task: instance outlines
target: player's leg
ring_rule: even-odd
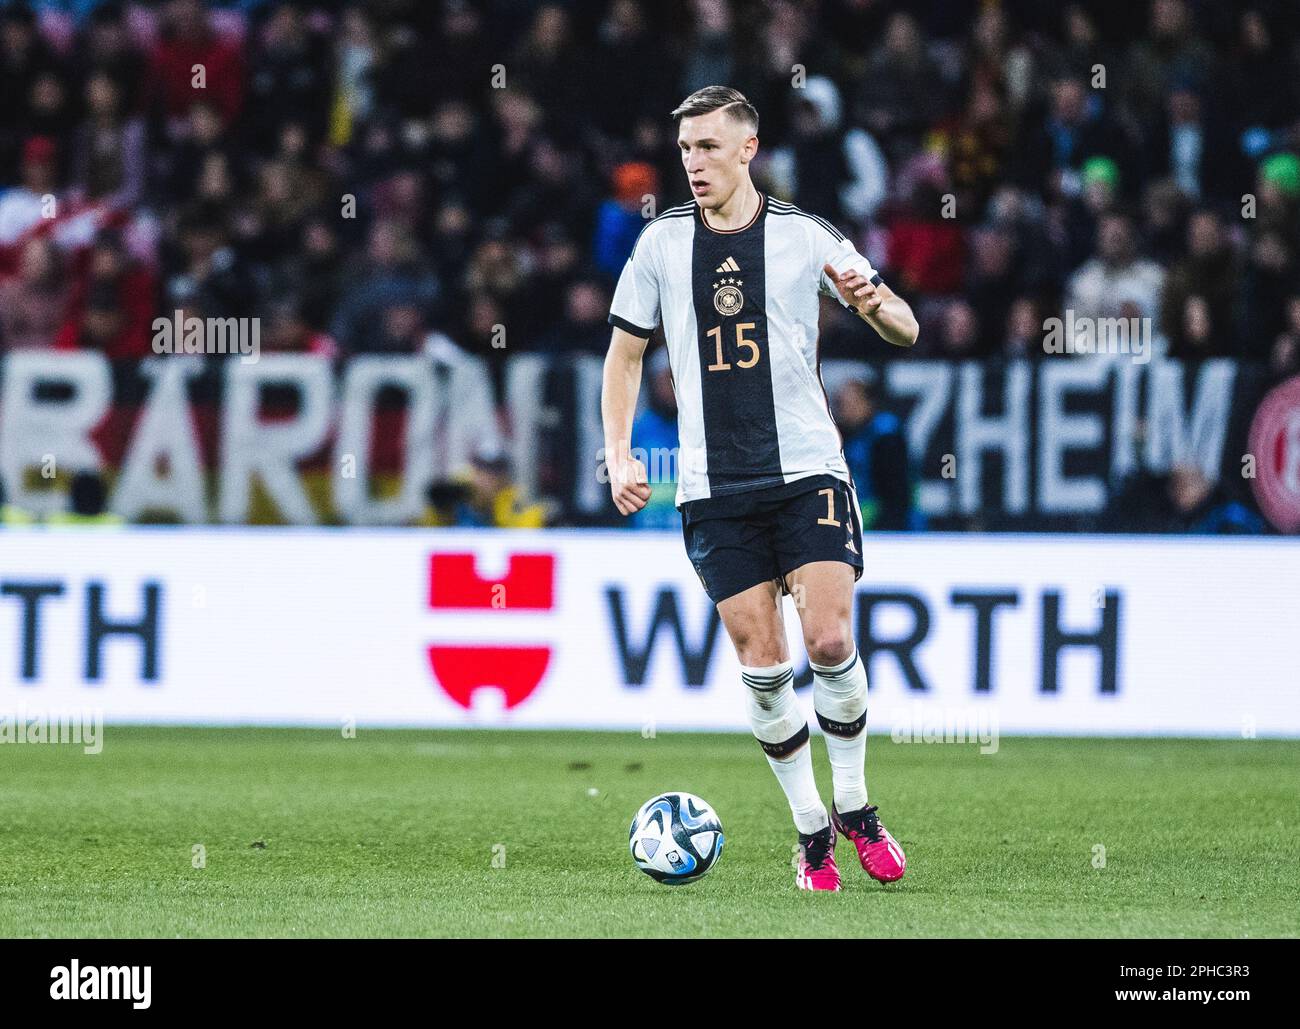
[[[787,586],[797,599],[804,639],[814,677],[814,708],[824,736],[832,769],[834,800],[832,815],[835,828],[855,845],[863,869],[880,882],[894,881],[904,875],[906,860],[901,847],[880,822],[875,805],[868,804],[865,770],[866,745],[867,675],[853,639],[851,620],[855,570],[852,565],[834,561],[817,561],[801,566],[786,575]]]
[[[788,650],[779,589],[774,581],[765,582],[718,602],[718,612],[741,661],[751,727],[789,802],[802,850],[796,881],[802,889],[835,891],[839,888],[839,874],[833,860],[834,832],[815,783],[808,725],[793,689],[793,669]]]
[[[868,805],[865,771],[867,692],[867,675],[856,648],[851,625],[855,570],[851,565],[836,561],[817,561],[802,566],[786,576],[787,586],[795,598],[805,644],[814,676],[813,696],[815,713],[825,736],[832,771],[835,808],[841,811],[855,810]]]
[[[854,584],[862,569],[860,517],[852,490],[844,483],[794,498],[782,514],[778,546],[785,584],[796,600],[804,640],[814,677],[814,707],[825,738],[832,769],[834,800],[831,817],[835,828],[854,844],[865,871],[882,882],[902,877],[906,861],[901,848],[879,821],[876,808],[868,803],[865,769],[866,746],[867,676],[855,644],[852,626]]]
[[[740,659],[750,725],[789,801],[794,821],[800,832],[812,833],[829,825],[829,817],[814,782],[808,725],[793,689],[793,669],[788,650],[778,588],[775,582],[765,582],[720,602],[717,606],[723,623]]]
[[[730,637],[741,663],[751,726],[789,803],[803,849],[795,880],[802,889],[838,890],[839,874],[833,859],[835,832],[816,787],[807,722],[793,690],[793,672],[782,613],[777,554],[773,548],[773,521],[769,513],[757,508],[745,516],[697,518],[683,510],[683,531],[687,552]]]

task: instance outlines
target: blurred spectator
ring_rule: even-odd
[[[38,78],[59,71],[60,63],[51,49],[38,32],[35,14],[26,3],[10,3],[0,10],[0,97],[4,98],[6,110],[0,129],[0,181],[12,181],[18,168],[23,138],[33,134],[33,112],[30,105],[33,88]]]
[[[157,305],[155,277],[150,270],[128,254],[120,232],[105,230],[98,235],[83,261],[84,266],[73,288],[66,318],[58,334],[57,345],[63,349],[94,348],[113,360],[136,359],[151,354],[152,323]]]
[[[1192,214],[1187,226],[1187,255],[1170,269],[1161,300],[1160,327],[1170,341],[1170,356],[1189,357],[1231,354],[1233,350],[1236,297],[1240,275],[1236,256],[1228,242],[1220,218],[1212,210],[1202,209]],[[1211,320],[1213,324],[1213,338],[1209,337]],[[1198,339],[1191,338],[1198,332],[1205,334]]]
[[[178,246],[168,262],[164,302],[166,311],[193,303],[203,308],[208,317],[242,316],[253,304],[254,297],[239,252],[231,244],[229,233],[218,209],[199,206],[183,215],[178,228]]]
[[[648,220],[644,212],[651,209],[659,190],[657,175],[653,167],[639,162],[630,162],[615,167],[612,182],[612,196],[601,204],[597,210],[595,234],[593,242],[593,258],[597,267],[612,280],[616,280],[631,253],[638,235]]]
[[[681,462],[689,458],[680,453],[677,419],[677,401],[666,347],[653,352],[645,363],[646,402],[633,422],[631,445],[633,452],[646,466],[651,495],[644,508],[627,520],[631,527],[641,529],[676,529],[680,527],[680,517],[675,506],[677,484]]]
[[[172,202],[183,202],[196,196],[206,175],[215,163],[220,165],[223,173],[232,179],[235,165],[234,152],[228,141],[220,113],[214,105],[203,100],[198,100],[190,106],[184,125],[173,126],[173,142],[157,159],[155,177],[164,194],[164,198]],[[232,190],[228,188],[222,192],[228,197]]]
[[[610,296],[600,284],[594,281],[580,279],[568,287],[565,296],[565,311],[560,324],[540,339],[540,349],[549,353],[573,352],[603,355],[609,344],[611,330],[606,320],[609,310]]]
[[[593,55],[596,65],[592,76],[602,87],[589,98],[594,121],[602,132],[615,136],[628,136],[633,129],[628,123],[629,113],[639,111],[665,112],[672,109],[677,101],[668,51],[669,37],[652,24],[644,5],[636,0],[614,0],[608,5],[598,30],[599,45]]]
[[[85,527],[90,526],[111,527],[123,524],[123,518],[107,509],[108,491],[103,479],[98,472],[83,470],[73,476],[69,489],[68,509],[48,515],[45,522],[53,526],[72,526]]]
[[[677,85],[677,93],[682,97],[711,84],[732,82],[735,78],[737,59],[736,49],[737,41],[731,4],[724,0],[689,0],[693,17],[691,28],[684,45],[684,67]]]
[[[1285,329],[1284,305],[1295,288],[1297,265],[1294,246],[1279,229],[1263,229],[1251,240],[1245,259],[1245,267],[1242,279],[1242,309],[1244,324],[1242,339],[1247,342],[1272,339]]]
[[[937,159],[921,158],[912,165],[913,185],[909,201],[888,223],[889,234],[888,267],[896,278],[899,289],[904,295],[953,293],[962,286],[965,273],[965,241],[961,225],[951,216],[945,217],[945,196],[950,186],[944,168]]]
[[[270,353],[288,353],[313,354],[332,359],[338,356],[338,348],[334,339],[314,326],[305,312],[303,303],[296,298],[288,297],[272,303],[271,314],[261,338],[262,349]]]
[[[533,97],[545,97],[550,116],[558,130],[568,139],[576,138],[579,119],[586,107],[586,95],[582,77],[572,74],[582,60],[572,36],[569,5],[551,3],[539,5],[525,36],[514,57],[513,68]]]
[[[25,236],[58,211],[56,163],[57,146],[52,138],[35,136],[24,141],[21,153],[21,181],[19,185],[8,189],[0,196],[0,249],[11,248],[21,244]],[[0,270],[11,265],[17,254],[16,249],[11,249],[6,259],[0,259]],[[56,202],[51,206],[46,197],[53,197]]]
[[[859,127],[842,128],[841,97],[831,79],[813,75],[795,95],[790,142],[773,152],[767,172],[776,193],[789,198],[807,211],[814,212],[836,224],[867,221],[885,199],[888,185],[888,168],[880,148],[868,133]]]
[[[1084,161],[1079,173],[1079,190],[1063,198],[1061,205],[1061,214],[1064,224],[1064,259],[1067,267],[1076,268],[1093,254],[1097,245],[1098,226],[1103,216],[1112,213],[1119,213],[1120,177],[1119,166],[1110,157],[1096,156]]]
[[[48,239],[38,237],[30,240],[23,246],[17,273],[0,281],[0,347],[7,350],[52,347],[65,313],[69,295],[68,283],[58,251]]]
[[[315,332],[323,332],[329,327],[333,310],[344,285],[343,259],[341,255],[336,220],[318,213],[310,215],[303,221],[296,246],[271,269],[270,295],[297,298],[293,306],[305,325]]]
[[[563,150],[550,139],[542,138],[534,143],[528,155],[527,178],[520,182],[509,210],[508,218],[514,230],[521,234],[533,236],[542,226],[560,228],[569,235],[587,237],[591,227],[591,210],[595,205],[596,194],[582,176],[575,174],[583,165],[581,154]],[[656,174],[652,170],[641,180],[627,183],[629,202],[639,212],[647,196],[655,197],[659,188]],[[640,170],[646,165],[634,162],[628,166]]]
[[[984,355],[996,352],[1002,342],[999,335],[1004,330],[1010,305],[1015,298],[1020,286],[1014,251],[1014,241],[1010,233],[998,227],[982,227],[971,233],[971,266],[966,295],[972,298],[972,308],[976,316],[979,332],[977,351]]]
[[[566,287],[580,272],[579,266],[584,255],[575,241],[558,225],[550,224],[540,230],[534,252],[535,260],[532,277],[534,297],[533,301],[537,324],[541,326],[554,325],[565,318],[567,309]],[[602,325],[608,313],[607,308],[601,317]],[[450,245],[457,245],[458,239]]]
[[[874,381],[856,377],[847,380],[836,392],[834,411],[836,421],[844,438],[844,452],[858,495],[864,530],[901,531],[922,529],[924,521],[912,503],[916,483],[909,467],[907,448],[900,420],[891,413],[880,410],[878,392]]]
[[[1168,265],[1184,253],[1184,237],[1182,230],[1188,206],[1187,199],[1171,179],[1163,178],[1149,183],[1144,192],[1143,201],[1143,246],[1153,261]]]
[[[1286,304],[1286,328],[1274,340],[1269,357],[1269,368],[1273,375],[1279,378],[1300,373],[1300,291],[1290,297]]]
[[[468,475],[461,479],[433,484],[428,491],[428,508],[421,524],[439,526],[517,528],[538,528],[546,523],[545,507],[540,504],[526,504],[521,497],[519,487],[511,480],[509,460],[499,451],[484,448],[473,458]]]
[[[85,82],[85,99],[87,117],[76,131],[73,154],[72,184],[87,198],[103,202],[114,209],[130,209],[140,200],[145,185],[147,140],[143,118],[129,115],[121,88],[111,76],[102,71],[95,71]]]
[[[949,100],[943,77],[927,52],[924,39],[914,18],[910,14],[899,11],[889,18],[881,44],[875,45],[864,75],[856,86],[855,107],[865,121],[865,127],[876,137],[888,140],[886,150],[897,156],[919,144],[923,133],[946,112]]]
[[[967,359],[981,356],[981,333],[978,318],[972,305],[964,299],[956,298],[943,303],[936,330],[938,356],[956,359]]]
[[[1139,258],[1131,221],[1124,214],[1112,213],[1103,217],[1098,226],[1098,255],[1084,263],[1071,277],[1067,286],[1066,307],[1072,309],[1076,318],[1085,317],[1096,319],[1122,317],[1124,305],[1134,305],[1140,317],[1155,319],[1165,273],[1157,264]]]
[[[248,110],[244,125],[246,136],[256,152],[267,153],[278,146],[283,127],[290,123],[301,123],[305,137],[314,142],[322,139],[327,131],[331,86],[327,43],[320,33],[309,29],[307,13],[293,3],[271,4],[250,62],[248,85]]]
[[[1232,173],[1235,169],[1230,141],[1222,137],[1218,126],[1207,122],[1203,99],[1191,85],[1179,83],[1168,93],[1165,116],[1153,136],[1149,155],[1154,173],[1170,175],[1184,195],[1194,199],[1205,197],[1226,198],[1231,196]]]
[[[240,42],[217,35],[211,26],[209,12],[201,0],[167,0],[163,7],[163,37],[151,57],[147,92],[154,112],[170,122],[184,119],[193,103],[203,100],[214,104],[226,125],[233,123],[243,108],[246,85],[246,71]]]
[[[1177,462],[1167,475],[1144,472],[1136,473],[1125,480],[1113,494],[1105,512],[1098,519],[1100,531],[1138,533],[1177,533],[1211,535],[1261,534],[1268,531],[1262,519],[1243,504],[1229,495],[1223,484],[1212,482],[1198,466],[1189,462]]]
[[[1284,44],[1276,24],[1271,24],[1260,5],[1251,4],[1239,13],[1239,35],[1233,50],[1230,67],[1226,75],[1229,89],[1228,109],[1242,113],[1252,124],[1268,129],[1279,129],[1294,121],[1297,108],[1297,84],[1300,80],[1296,54]]]
[[[959,207],[964,210],[980,210],[1003,180],[1011,142],[1011,130],[1001,86],[997,83],[976,79],[966,107],[961,117],[945,135],[948,165]]]
[[[105,0],[94,5],[88,16],[84,34],[77,42],[76,66],[109,76],[122,93],[121,107],[129,118],[141,112],[143,88],[146,76],[147,61],[129,30],[124,6],[116,0]]]
[[[1090,157],[1108,157],[1116,163],[1122,180],[1132,185],[1136,163],[1133,146],[1122,129],[1105,110],[1102,92],[1090,90],[1085,79],[1068,76],[1051,83],[1049,108],[1045,118],[1031,119],[1030,129],[1017,148],[1019,167],[1016,177],[1021,184],[1047,195],[1074,195],[1080,190],[1079,172]]]
[[[346,352],[382,350],[386,348],[384,312],[399,305],[428,309],[438,297],[438,282],[423,260],[416,242],[407,228],[394,222],[379,221],[372,228],[365,252],[354,268],[349,285],[344,290],[333,323],[332,334]]]
[[[1197,465],[1190,463],[1176,464],[1170,473],[1168,491],[1173,510],[1172,518],[1165,531],[1212,535],[1260,534],[1266,530],[1262,519],[1236,500],[1229,497],[1222,485],[1212,482]]]
[[[1019,296],[1013,301],[1008,311],[1001,351],[1006,358],[1035,358],[1043,355],[1044,336],[1043,318],[1038,304],[1030,296]]]
[[[1185,0],[1151,0],[1148,33],[1130,43],[1124,66],[1116,84],[1143,128],[1152,127],[1159,116],[1169,87],[1177,81],[1198,89],[1211,85],[1217,63],[1213,50],[1196,32],[1191,10]]]

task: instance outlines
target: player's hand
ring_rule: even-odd
[[[824,265],[823,271],[836,287],[843,300],[865,317],[874,314],[882,304],[883,298],[872,283],[857,270],[851,269],[841,275],[830,263]]]
[[[611,463],[609,467],[611,492],[614,503],[621,514],[630,515],[644,508],[651,495],[651,489],[644,464],[639,460],[629,455],[615,464]]]

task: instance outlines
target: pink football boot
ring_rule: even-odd
[[[796,886],[802,890],[837,892],[841,887],[840,874],[834,860],[835,833],[833,826],[829,826],[814,834],[799,834],[800,852],[796,875]]]
[[[901,847],[879,820],[876,805],[870,805],[859,810],[841,814],[832,807],[832,821],[834,828],[852,842],[857,850],[862,867],[873,878],[882,883],[896,881],[904,875],[906,859]]]

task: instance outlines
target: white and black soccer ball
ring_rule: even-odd
[[[632,821],[629,834],[631,854],[638,868],[657,881],[666,885],[679,885],[693,882],[704,876],[719,860],[724,844],[724,836],[720,820],[711,806],[695,795],[683,792],[666,792],[650,799],[638,810]]]

